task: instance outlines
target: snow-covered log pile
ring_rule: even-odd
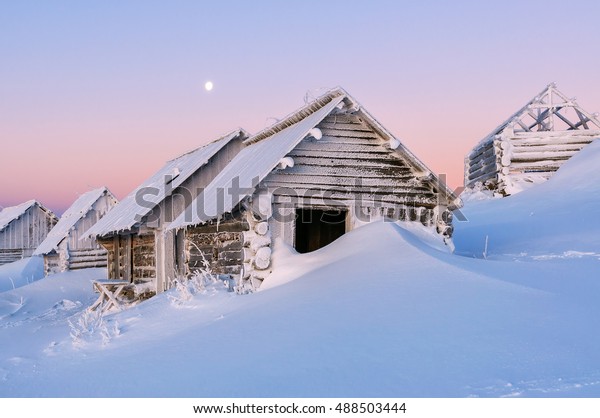
[[[557,90],[553,83],[479,143],[465,158],[465,186],[472,189],[483,186],[502,195],[514,194],[532,185],[546,181],[566,161],[600,136],[600,122],[596,119],[597,115],[588,113],[579,107],[573,99],[569,99]]]
[[[263,280],[272,272],[269,268],[271,265],[271,244],[272,240],[268,222],[264,220],[258,220],[248,211],[247,216],[248,222],[251,228],[250,230],[242,234],[244,262],[241,277],[245,281],[247,280],[253,289],[259,288]]]

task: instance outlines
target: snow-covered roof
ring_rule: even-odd
[[[257,185],[277,166],[281,159],[294,149],[322,120],[344,101],[354,109],[359,110],[365,121],[386,139],[393,139],[400,143],[396,151],[407,157],[407,162],[425,174],[429,174],[437,180],[436,176],[415,156],[409,151],[356,102],[344,89],[337,88],[330,91],[268,128],[256,134],[245,141],[246,147],[227,165],[192,203],[192,204],[168,226],[172,229],[207,222],[233,210],[244,198],[252,194]],[[457,198],[443,182],[441,191],[453,200]]]
[[[15,206],[9,207],[4,208],[0,213],[0,232],[4,230],[11,222],[17,219],[25,213],[29,209],[33,206],[37,205],[43,210],[50,213],[54,216],[50,210],[45,207],[35,200],[31,200]]]
[[[98,222],[87,231],[86,236],[100,236],[123,230],[128,230],[138,223],[140,218],[151,212],[153,208],[149,203],[156,205],[165,199],[169,193],[178,187],[204,165],[220,150],[232,140],[242,135],[248,135],[241,127],[212,142],[167,162],[162,168],[136,188]],[[138,201],[137,195],[142,188],[153,192],[143,194],[146,203],[143,207]]]
[[[47,254],[57,249],[61,241],[68,236],[69,232],[81,219],[85,217],[88,212],[99,199],[106,194],[114,197],[110,191],[105,186],[97,189],[89,191],[81,195],[64,213],[58,222],[34,252],[33,255],[42,255]]]
[[[513,126],[516,131],[526,132],[537,131],[555,131],[559,130],[558,123],[567,131],[586,130],[600,130],[600,122],[597,118],[597,114],[592,114],[580,107],[574,98],[569,98],[564,94],[558,90],[555,83],[551,83],[538,94],[512,115],[478,143],[473,149],[477,149],[482,145],[492,140],[509,126]],[[573,111],[575,118],[559,112],[564,109]]]

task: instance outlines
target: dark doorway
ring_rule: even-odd
[[[341,236],[346,232],[346,222],[347,210],[342,210],[296,209],[295,249],[300,253],[307,253],[323,247],[329,244]]]

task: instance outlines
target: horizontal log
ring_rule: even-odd
[[[293,151],[319,151],[337,153],[341,153],[352,152],[356,153],[369,152],[385,152],[389,153],[389,150],[384,147],[382,142],[381,144],[374,141],[370,141],[364,144],[359,144],[342,141],[344,140],[328,141],[318,140],[320,141],[302,141],[295,147]]]
[[[357,122],[352,123],[348,123],[345,121],[337,121],[329,119],[330,120],[325,120],[318,125],[319,129],[323,130],[324,129],[335,129],[355,131],[366,132],[373,132],[371,128],[365,125],[361,124]]]
[[[359,138],[366,139],[378,140],[379,136],[373,132],[366,132],[351,130],[331,129],[323,128],[321,130],[324,137],[348,138],[352,138],[359,139]]]
[[[345,137],[325,135],[319,140],[310,140],[317,145],[320,144],[337,144],[344,145],[346,144],[363,145],[380,146],[384,143],[378,138],[367,138]]]
[[[299,205],[341,207],[345,207],[354,206],[356,202],[355,196],[341,195],[335,195],[324,201],[319,198],[312,199],[300,197],[278,196],[274,196],[274,203],[284,206],[291,205]],[[422,206],[430,208],[437,206],[440,201],[435,197],[424,197],[421,195],[385,195],[383,196],[378,196],[377,204],[384,205],[389,205],[390,207],[402,205],[411,206]],[[363,206],[368,207],[371,201],[368,199],[363,199]],[[440,203],[449,203],[443,201]]]
[[[93,255],[102,256],[107,254],[107,251],[104,249],[85,249],[81,250],[69,250],[70,257],[71,256],[89,256]]]
[[[492,148],[486,149],[485,152],[480,153],[475,156],[468,156],[466,160],[469,165],[473,165],[483,160],[486,160],[490,158],[494,158],[496,155],[496,150],[493,146]]]
[[[495,149],[493,140],[484,145],[472,150],[467,156],[468,159],[473,160],[477,159],[479,157],[484,154],[486,154],[493,153]]]
[[[240,232],[245,231],[250,229],[249,224],[244,220],[230,220],[228,221],[220,222],[217,229],[217,223],[193,226],[186,229],[186,236],[192,236],[196,234],[201,234],[221,232]]]
[[[107,267],[107,265],[106,261],[104,262],[96,262],[76,263],[71,263],[69,264],[69,268],[70,270],[74,270],[90,268],[103,268]]]
[[[469,173],[473,173],[481,169],[482,168],[491,166],[495,167],[497,164],[497,158],[496,154],[491,154],[491,155],[484,159],[482,158],[475,162],[473,162],[469,165],[469,169],[468,171]]]
[[[352,197],[352,196],[364,198],[370,196],[374,197],[392,195],[414,195],[434,197],[437,194],[427,186],[422,185],[383,187],[378,188],[370,186],[363,187],[349,186],[339,186],[331,185],[327,186],[305,184],[297,185],[292,188],[278,188],[273,191],[273,196],[290,196],[320,197],[339,196]]]
[[[534,138],[541,138],[539,139],[552,138],[572,138],[574,139],[579,138],[596,138],[600,136],[600,130],[587,130],[583,130],[569,131],[553,131],[531,132],[521,132],[517,133],[509,138],[511,141],[518,140],[526,140]]]
[[[395,167],[391,168],[385,167],[360,167],[348,166],[344,167],[322,166],[316,166],[299,165],[286,169],[283,173],[287,174],[308,175],[318,175],[327,176],[346,177],[357,178],[355,177],[366,178],[379,178],[388,176],[391,177],[412,173],[410,167]],[[268,182],[269,177],[265,178]]]
[[[72,254],[69,258],[69,263],[74,263],[92,261],[100,260],[104,260],[105,263],[107,259],[107,257],[105,254],[104,256],[100,255],[80,256],[72,256]]]
[[[398,156],[391,153],[382,148],[374,147],[372,150],[359,152],[343,151],[331,151],[315,149],[310,150],[300,149],[294,149],[287,155],[293,158],[296,165],[298,162],[297,158],[301,157],[314,158],[321,158],[339,160],[345,159],[388,162],[389,161],[401,161]]]
[[[541,152],[570,151],[579,151],[588,144],[577,144],[540,144],[522,145],[518,145],[513,147],[513,153],[530,152]]]
[[[491,138],[482,143],[477,145],[471,150],[467,156],[468,157],[476,158],[477,156],[485,151],[494,147],[494,142],[493,138]]]
[[[363,186],[376,187],[380,187],[399,186],[409,184],[417,178],[412,173],[404,172],[397,176],[375,177],[370,177],[360,178],[349,176],[329,176],[318,173],[289,174],[285,173],[271,173],[265,181],[269,188],[274,187],[288,187],[299,184],[306,184],[308,183],[323,186],[354,186],[358,184]]]
[[[475,185],[478,182],[484,183],[490,180],[496,181],[497,179],[497,174],[494,172],[487,172],[489,173],[484,173],[479,176],[475,177],[469,178],[466,183],[467,187],[471,187]]]
[[[318,156],[311,157],[305,156],[294,156],[295,167],[300,165],[313,166],[335,167],[374,168],[386,168],[407,167],[404,161],[397,158],[389,158],[385,159],[363,157],[354,159],[355,158],[347,158],[344,154],[330,157]]]
[[[553,161],[560,160],[562,161],[570,159],[570,158],[577,153],[572,151],[566,152],[563,151],[559,152],[550,152],[538,153],[534,152],[530,153],[520,153],[512,155],[512,162],[526,162],[545,161]]]
[[[548,170],[555,171],[563,165],[564,161],[550,160],[545,160],[543,161],[517,162],[513,162],[510,166],[511,173],[514,172],[522,172],[528,170],[532,170],[541,171]]]
[[[356,115],[342,114],[331,114],[326,117],[322,122],[323,123],[335,124],[339,123],[356,124],[363,124],[363,120]]]

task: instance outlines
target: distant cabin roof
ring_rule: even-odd
[[[89,191],[81,195],[64,213],[58,222],[35,251],[32,255],[42,255],[47,254],[57,249],[61,241],[68,236],[69,232],[81,219],[85,217],[88,212],[99,199],[106,194],[114,197],[110,191],[105,186],[97,189]]]
[[[476,149],[492,140],[510,126],[517,132],[569,131],[584,130],[600,130],[600,122],[597,118],[597,114],[589,113],[578,104],[574,98],[569,98],[557,88],[556,83],[551,83],[484,138],[473,148]],[[570,115],[566,114],[567,110],[573,113]]]
[[[101,236],[124,230],[128,230],[139,223],[140,219],[150,213],[154,207],[166,198],[170,192],[178,187],[204,165],[220,150],[232,140],[242,135],[247,135],[243,129],[237,129],[212,142],[167,162],[164,166],[130,193],[105,216],[89,229],[86,235],[91,236]],[[137,195],[143,188],[149,192],[143,194],[146,202],[143,206],[138,202]]]
[[[450,189],[444,184],[415,156],[365,110],[342,88],[335,88],[276,123],[244,141],[245,147],[237,155],[215,178],[195,201],[169,225],[170,229],[199,224],[215,219],[225,213],[231,212],[244,198],[252,194],[257,185],[277,166],[281,159],[294,149],[321,121],[338,107],[345,106],[359,112],[368,124],[385,139],[389,140],[393,139],[400,144],[396,150],[407,158],[407,163],[424,174],[431,175],[441,187],[441,191],[453,201],[457,198]],[[238,186],[240,193],[232,193]]]
[[[11,222],[17,219],[25,213],[29,209],[33,206],[38,205],[41,209],[55,217],[54,213],[42,205],[42,204],[35,200],[30,200],[15,206],[9,207],[4,208],[0,213],[0,232],[4,230]]]

